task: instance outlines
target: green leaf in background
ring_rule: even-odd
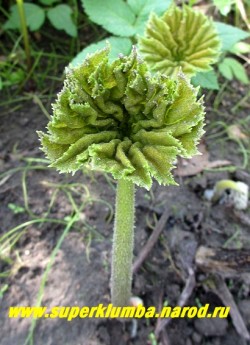
[[[149,0],[128,0],[128,4],[131,9],[135,15],[136,19],[133,25],[134,25],[137,34],[143,34],[144,32],[145,25],[148,19],[151,12],[153,12],[160,16],[161,15],[166,11],[171,3],[171,0],[153,0],[155,1]]]
[[[209,89],[212,90],[219,90],[218,78],[214,70],[211,70],[211,71],[204,73],[197,73],[195,77],[192,78],[192,84],[195,86],[200,86],[203,88]]]
[[[229,80],[231,80],[234,78],[245,84],[249,84],[249,80],[246,72],[244,68],[241,63],[239,63],[236,59],[230,58],[225,58],[219,65],[219,70],[224,77]]]
[[[238,54],[249,54],[250,52],[250,44],[243,42],[239,42],[235,44],[230,50],[230,52],[237,55]]]
[[[85,48],[71,61],[71,65],[76,66],[82,63],[88,54],[93,53],[96,51],[101,49],[107,46],[107,41],[109,42],[111,46],[111,50],[109,54],[109,61],[111,62],[118,57],[119,54],[128,55],[131,51],[132,47],[132,43],[130,39],[129,38],[115,37],[110,37],[95,43],[91,44]]]
[[[196,4],[198,0],[189,0],[188,3],[188,5],[192,7],[192,6]]]
[[[135,21],[135,15],[129,6],[122,0],[85,0],[81,0],[85,11],[89,17],[93,22],[98,24],[108,31],[116,35],[126,37],[132,36],[136,33],[133,25]]]
[[[50,6],[53,5],[53,4],[58,2],[60,0],[39,0],[40,3],[46,6]]]
[[[76,26],[73,21],[71,15],[73,11],[72,10],[68,5],[64,5],[63,4],[55,6],[55,7],[48,10],[47,15],[51,23],[56,29],[63,30],[69,35],[73,37],[77,37],[77,31]]]
[[[225,16],[230,12],[232,4],[232,0],[213,0],[214,5],[218,8],[221,14]]]
[[[39,29],[43,24],[45,19],[45,11],[39,6],[34,4],[28,3],[24,3],[24,8],[26,20],[27,25],[30,30],[31,31],[35,31]],[[20,27],[20,19],[17,5],[13,5],[10,9],[10,16],[3,26],[4,29],[19,29]]]
[[[238,28],[234,27],[230,25],[219,22],[215,22],[216,27],[219,35],[222,42],[222,50],[225,51],[229,51],[236,43],[249,37],[250,33],[249,33]]]
[[[159,15],[162,15],[170,5],[171,0],[129,0],[126,2],[123,0],[105,0],[107,1],[99,0],[81,0],[86,13],[92,21],[100,25],[108,31],[118,36],[129,37],[139,34],[143,34],[144,28],[149,16],[152,11]]]
[[[205,72],[211,70],[211,64],[217,63],[220,54],[221,42],[212,20],[199,11],[193,10],[191,7],[185,6],[182,9],[176,6],[170,6],[170,8],[160,17],[153,13],[151,14],[146,26],[145,35],[138,40],[139,49],[142,56],[152,71],[164,73],[169,76],[176,76],[181,68],[183,73],[189,77],[195,76],[197,72]]]

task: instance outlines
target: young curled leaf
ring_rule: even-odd
[[[146,28],[145,37],[139,38],[139,48],[142,55],[152,71],[164,73],[167,75],[176,75],[180,68],[187,76],[192,77],[198,72],[204,72],[211,69],[210,65],[214,63],[218,60],[220,47],[220,40],[212,21],[200,12],[196,11],[189,7],[185,7],[181,9],[176,6],[171,6],[161,18],[154,14],[150,18]]]
[[[140,58],[135,50],[127,57],[122,56],[110,63],[108,61],[109,47],[88,56],[80,66],[68,70],[63,88],[53,106],[53,116],[47,127],[47,133],[39,132],[43,150],[51,161],[51,166],[62,172],[75,172],[86,164],[93,169],[98,169],[111,173],[115,179],[127,179],[148,189],[151,187],[153,177],[161,184],[175,184],[171,171],[176,161],[177,156],[190,157],[198,152],[196,146],[203,132],[204,118],[204,110],[201,99],[197,100],[197,90],[193,88],[182,74],[175,80],[159,74],[153,76],[148,72],[147,65]]]

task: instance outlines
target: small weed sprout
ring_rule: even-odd
[[[116,209],[113,244],[111,287],[111,297],[113,305],[120,306],[128,305],[131,294],[134,221],[134,204],[135,184],[150,190],[153,177],[161,184],[165,185],[176,184],[171,172],[178,156],[189,158],[198,153],[197,144],[203,132],[204,120],[204,110],[202,99],[197,99],[197,91],[181,73],[174,79],[161,74],[151,75],[145,62],[139,57],[135,48],[129,56],[121,56],[109,64],[109,46],[87,57],[81,65],[67,71],[64,86],[53,106],[53,115],[48,125],[48,133],[38,132],[42,145],[42,149],[51,162],[51,166],[64,173],[73,173],[87,165],[92,169],[98,169],[111,174],[117,181]]]

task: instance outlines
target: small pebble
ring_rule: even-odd
[[[202,339],[202,337],[199,333],[195,332],[193,332],[192,337],[193,342],[197,344],[201,343]]]
[[[186,345],[193,345],[193,342],[189,339],[191,338],[187,338],[186,343]]]

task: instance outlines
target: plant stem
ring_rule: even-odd
[[[24,9],[23,0],[16,0],[18,8],[21,26],[21,31],[23,36],[25,52],[26,56],[27,64],[27,70],[30,71],[31,67],[31,60],[30,49],[28,33],[25,15]]]
[[[134,194],[135,194],[133,182],[121,179],[118,180],[116,196],[116,211],[114,231],[113,242],[112,263],[111,286],[111,301],[114,306],[128,306],[131,295],[132,275],[133,244],[134,240]]]

